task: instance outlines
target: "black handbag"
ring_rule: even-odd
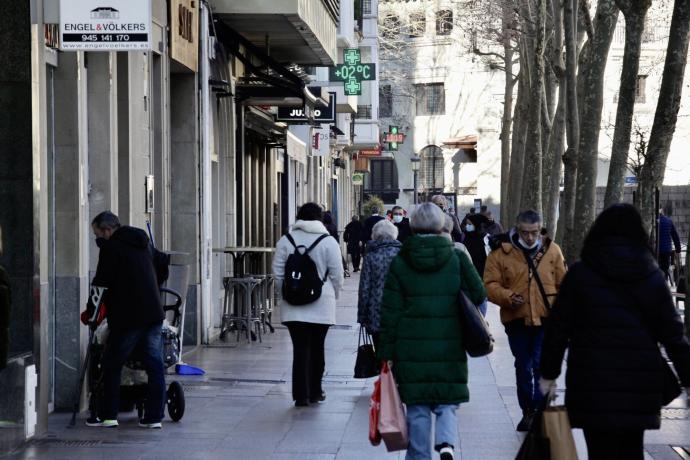
[[[514,460],[551,460],[551,452],[549,439],[543,435],[542,428],[542,414],[548,402],[546,397],[544,401],[533,418],[530,430],[527,434]]]
[[[489,329],[489,326],[479,309],[466,295],[461,289],[458,296],[460,306],[461,320],[463,335],[463,344],[468,355],[472,357],[480,357],[488,355],[493,351],[494,343],[494,339]]]
[[[354,371],[354,378],[369,378],[379,375],[380,370],[371,338],[363,326],[360,326],[356,361]]]
[[[661,356],[663,369],[662,405],[665,406],[669,404],[682,394],[682,390],[677,376],[663,356]]]

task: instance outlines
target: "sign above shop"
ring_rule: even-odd
[[[359,156],[366,157],[376,157],[381,156],[382,153],[380,145],[374,149],[369,149],[359,150]]]
[[[196,73],[198,66],[198,0],[170,0],[170,16],[171,20],[170,29],[170,57]]]
[[[345,95],[362,95],[362,81],[376,80],[376,65],[373,63],[361,63],[361,51],[356,48],[348,48],[344,50],[344,62],[346,63],[329,68],[329,78],[331,82],[342,82],[344,85],[344,91]]]
[[[60,50],[67,51],[144,51],[151,49],[151,0],[107,0],[97,3],[92,0],[60,0]]]
[[[325,156],[329,154],[330,148],[330,130],[328,126],[324,127],[313,127],[312,135],[312,139],[311,152],[312,156]]]
[[[327,107],[318,107],[313,109],[309,109],[305,106],[300,108],[298,107],[278,107],[277,121],[292,122],[305,122],[309,121],[309,114],[311,114],[314,121],[321,122],[335,122],[336,104],[336,92],[329,92],[329,103]],[[309,90],[316,95],[321,93],[321,87],[310,87]]]
[[[352,185],[363,185],[364,181],[364,174],[360,173],[353,173],[352,176]]]

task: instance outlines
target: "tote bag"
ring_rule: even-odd
[[[408,438],[406,418],[403,407],[393,375],[386,362],[382,367],[380,377],[381,392],[380,415],[378,429],[387,449],[389,452],[403,450],[407,449],[408,443]]]
[[[360,326],[356,361],[354,369],[354,378],[360,379],[373,377],[379,374],[379,368],[371,338],[363,326]]]
[[[565,406],[551,406],[546,408],[542,414],[542,430],[544,437],[548,438],[551,458],[561,460],[578,460],[577,452],[567,411]]]

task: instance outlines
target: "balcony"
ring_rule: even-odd
[[[340,14],[340,0],[282,0],[278,2],[274,0],[210,0],[215,16],[279,62],[305,65],[324,66],[334,65],[337,59],[337,26]]]

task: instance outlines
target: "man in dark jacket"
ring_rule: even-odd
[[[0,266],[0,370],[6,368],[9,351],[9,331],[10,309],[11,300],[10,293],[10,283],[8,274],[2,266]],[[0,256],[2,256],[2,233],[0,228]]]
[[[347,253],[351,255],[354,272],[359,272],[362,249],[363,228],[357,215],[353,215],[350,223],[346,225],[343,237],[347,247]]]
[[[152,246],[145,232],[141,229],[121,225],[117,216],[109,211],[104,211],[93,219],[92,226],[100,251],[96,274],[92,282],[93,285],[107,288],[102,302],[106,305],[109,334],[103,358],[103,398],[98,418],[87,420],[87,426],[116,427],[119,402],[119,391],[121,371],[124,364],[135,349],[139,350],[148,376],[148,388],[144,416],[138,425],[148,428],[161,428],[165,395],[165,384],[161,337],[162,322],[165,316],[159,293],[159,286],[164,280],[158,278],[153,258],[164,263],[158,252]],[[159,273],[166,273],[162,268]]]
[[[673,222],[671,218],[663,214],[663,210],[660,210],[659,219],[659,228],[658,232],[659,236],[659,246],[658,261],[659,267],[664,273],[667,279],[671,279],[670,268],[674,253],[674,247],[676,255],[681,253],[681,246],[680,239]]]
[[[371,239],[372,230],[374,225],[385,218],[379,215],[380,209],[376,206],[372,206],[371,211],[372,215],[365,220],[364,225],[364,229],[362,241],[364,248]]]
[[[412,233],[410,225],[409,218],[405,217],[403,208],[399,206],[394,206],[392,209],[392,217],[394,225],[398,229],[398,233],[397,240],[403,243]]]

